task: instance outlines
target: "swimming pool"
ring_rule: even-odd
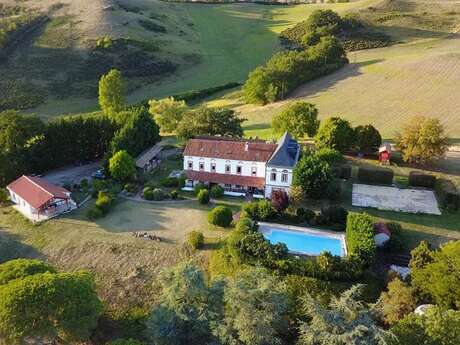
[[[345,235],[336,233],[316,230],[308,228],[297,227],[266,223],[259,223],[259,230],[268,241],[273,244],[282,243],[286,244],[288,250],[292,253],[315,256],[319,255],[322,252],[327,251],[334,255],[341,256],[346,256]]]

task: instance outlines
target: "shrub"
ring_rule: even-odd
[[[351,212],[347,215],[346,233],[346,237],[349,255],[363,265],[363,267],[368,267],[373,263],[375,256],[376,246],[374,238],[374,224],[370,215]]]
[[[124,190],[125,190],[130,193],[135,193],[137,192],[137,188],[135,184],[133,183],[128,183],[124,185]]]
[[[342,185],[340,181],[334,180],[327,186],[326,192],[326,196],[329,200],[334,201],[338,201],[341,199],[342,191]]]
[[[262,220],[262,221],[274,218],[276,215],[276,210],[272,206],[271,202],[265,199],[258,201],[253,201],[249,203],[244,203],[242,206],[242,212],[248,214],[251,219],[256,220]]]
[[[209,212],[208,216],[208,220],[211,224],[223,227],[229,227],[233,219],[232,211],[227,207],[223,206],[218,206]]]
[[[174,200],[178,199],[179,195],[178,196],[178,191],[174,190],[170,192],[170,197],[173,201]]]
[[[199,203],[203,205],[208,204],[210,200],[210,197],[209,192],[207,189],[203,189],[199,191],[197,197]]]
[[[153,190],[150,188],[146,189],[144,189],[143,196],[145,199],[150,201],[154,199],[153,194]]]
[[[164,200],[166,196],[164,192],[160,189],[157,188],[152,191],[152,197],[154,201],[159,201]]]
[[[205,185],[201,183],[199,183],[195,185],[193,190],[195,195],[197,196],[199,192],[203,189],[207,189]]]
[[[389,251],[390,252],[403,252],[406,248],[406,243],[403,237],[402,236],[402,227],[399,223],[393,222],[388,222],[390,223],[386,223],[386,225],[390,231],[391,233],[390,239],[385,244],[385,249]]]
[[[311,198],[318,199],[324,196],[324,191],[326,190],[332,179],[332,171],[330,165],[326,162],[321,160],[314,156],[304,156],[298,163],[294,169],[293,174],[293,186],[301,186],[305,196]]]
[[[409,184],[410,186],[421,187],[430,188],[434,188],[436,181],[436,176],[428,174],[424,174],[416,171],[411,171],[409,175]]]
[[[115,198],[113,194],[109,192],[99,191],[98,196],[95,204],[97,208],[101,210],[104,215],[108,213],[113,203]]]
[[[442,179],[438,179],[435,184],[435,191],[439,201],[442,208],[446,209],[448,211],[457,211],[460,206],[460,196],[458,191],[454,184],[450,180]]]
[[[88,219],[93,220],[103,217],[104,215],[103,211],[99,208],[98,207],[94,207],[90,209],[86,212],[86,215]]]
[[[305,221],[311,224],[314,219],[316,215],[316,213],[309,209],[299,208],[296,210],[296,214],[300,221]]]
[[[87,190],[90,186],[89,187],[89,183],[88,179],[84,178],[86,179],[82,179],[80,182],[80,185],[82,189]]]
[[[348,121],[345,120],[338,117],[333,117],[324,121],[321,126],[315,138],[315,144],[319,149],[326,148],[334,149],[343,152],[347,151],[351,148],[353,139],[353,130]]]
[[[322,148],[315,153],[315,156],[319,159],[323,161],[325,161],[332,166],[332,165],[336,165],[341,163],[345,160],[343,156],[338,150],[330,148]]]
[[[321,214],[325,217],[327,218],[330,223],[335,224],[346,225],[347,221],[348,212],[344,207],[332,205],[321,209]]]
[[[173,177],[166,177],[160,181],[160,185],[164,187],[171,188],[176,188],[180,186],[180,179]]]
[[[376,152],[381,145],[382,139],[380,134],[376,128],[369,124],[364,126],[357,126],[354,130],[354,139],[356,143],[356,147],[358,151],[366,154],[370,154]]]
[[[211,192],[210,192],[212,197],[215,198],[221,198],[224,194],[224,189],[220,185],[216,185],[211,188]]]
[[[289,203],[289,198],[285,190],[274,190],[272,191],[271,200],[271,204],[278,212],[282,212],[283,211],[288,207]]]
[[[190,246],[194,249],[199,249],[203,247],[204,243],[204,236],[202,232],[196,231],[191,231],[187,236],[187,241]]]
[[[5,203],[9,200],[9,196],[7,190],[4,188],[0,188],[0,204]]]
[[[358,171],[358,180],[363,183],[380,184],[393,184],[393,176],[394,174],[392,169],[386,168],[362,167],[360,167]]]

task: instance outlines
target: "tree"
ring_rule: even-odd
[[[62,273],[47,272],[41,273],[30,272],[22,277],[11,280],[4,284],[0,285],[0,336],[8,341],[8,344],[21,344],[25,338],[39,339],[44,338],[56,340],[60,339],[65,342],[82,341],[87,340],[97,324],[98,319],[102,312],[102,304],[96,295],[93,277],[88,272]],[[38,267],[38,263],[32,263],[29,267]]]
[[[147,322],[147,333],[156,345],[206,344],[212,338],[211,331],[211,324],[216,321],[221,312],[223,288],[219,282],[207,287],[204,274],[201,270],[189,262],[184,262],[175,267],[162,271],[158,279],[161,287],[160,304],[154,308]]]
[[[2,204],[6,203],[9,199],[9,195],[6,189],[4,188],[0,188],[0,204]],[[1,182],[0,184],[1,186]]]
[[[173,97],[163,99],[159,100],[149,100],[149,112],[154,118],[156,122],[160,127],[162,132],[169,133],[174,132],[177,128],[184,115],[188,108],[185,101],[176,101]]]
[[[460,338],[460,311],[448,310],[447,311],[435,306],[428,309],[424,315],[410,314],[392,326],[391,331],[396,337],[389,342],[390,345],[411,345],[415,344],[432,345],[457,345]]]
[[[323,122],[315,138],[315,143],[318,149],[327,148],[335,149],[341,152],[345,152],[351,148],[353,140],[353,130],[350,125],[348,121],[337,117],[332,117]]]
[[[186,113],[180,123],[177,129],[177,135],[183,139],[187,139],[201,135],[208,135],[213,136],[218,135],[222,136],[239,137],[243,136],[243,130],[240,124],[246,120],[239,118],[236,112],[230,109],[220,108],[210,108],[203,106],[194,111]]]
[[[379,300],[386,324],[393,324],[400,320],[415,309],[416,305],[416,302],[411,289],[403,282],[398,277],[388,284],[388,291],[382,293]]]
[[[304,299],[304,308],[306,315],[310,320],[309,322],[302,321],[299,328],[300,334],[298,343],[301,345],[331,345],[329,344],[342,345],[352,344],[359,345],[382,345],[387,344],[386,339],[390,334],[379,327],[369,306],[359,300],[363,286],[356,285],[344,292],[338,297],[333,297],[328,308],[323,307],[320,303],[308,295]]]
[[[124,105],[124,87],[121,72],[115,69],[112,69],[106,74],[102,76],[99,82],[99,103],[102,110],[105,114],[115,121],[117,120],[117,114],[123,109]]]
[[[412,284],[417,290],[430,295],[435,301],[437,305],[446,308],[460,308],[460,240],[447,243],[438,250],[432,253],[433,261],[426,264],[423,268],[414,267],[411,272]]]
[[[309,137],[316,135],[320,122],[317,118],[318,114],[318,109],[313,104],[304,102],[296,102],[291,104],[281,113],[273,118],[272,126],[277,133],[281,134],[287,131],[297,139],[303,139],[306,135]]]
[[[356,147],[358,151],[367,154],[373,153],[377,151],[381,145],[382,139],[380,134],[376,128],[369,124],[364,126],[357,126],[354,130]]]
[[[448,149],[448,139],[445,133],[444,128],[438,119],[417,116],[410,119],[403,127],[402,132],[397,134],[396,139],[397,147],[402,153],[404,161],[414,163],[425,163],[444,157],[444,156]]]
[[[418,246],[411,251],[411,259],[409,263],[409,267],[411,271],[424,268],[429,263],[433,262],[433,252],[430,247],[427,241],[421,241]]]
[[[24,149],[31,141],[35,137],[43,135],[45,129],[45,125],[41,119],[36,116],[27,115],[22,115],[13,110],[7,110],[9,111],[0,112],[0,152],[9,153],[16,152],[21,149]]]
[[[52,273],[56,273],[56,270],[51,266],[39,260],[23,259],[14,259],[6,262],[0,265],[0,285],[3,285],[15,279],[21,279],[31,275],[48,272]]]
[[[271,196],[271,203],[274,208],[279,212],[283,211],[288,207],[289,203],[289,197],[285,190],[277,189],[279,190],[273,190]]]
[[[330,166],[327,162],[321,160],[314,156],[303,156],[294,169],[293,174],[293,186],[300,186],[302,189],[305,196],[309,198],[318,199],[322,197],[329,184],[332,180],[332,170]]]
[[[278,279],[268,274],[266,270],[258,268],[254,268],[240,273],[233,279],[229,281],[224,294],[225,309],[223,320],[218,326],[217,333],[222,344],[267,345],[277,345],[281,343],[281,338],[280,336],[287,327],[286,316],[288,305],[288,299]]]
[[[323,36],[317,44],[308,48],[307,51],[310,60],[315,62],[316,65],[323,65],[336,64],[339,66],[348,61],[346,57],[346,53],[340,41],[336,38],[332,36]]]
[[[136,171],[135,160],[124,150],[115,153],[109,161],[109,171],[113,178],[120,181],[126,181],[130,179],[135,175]]]
[[[307,20],[307,26],[310,31],[316,32],[320,32],[323,34],[332,34],[336,33],[339,29],[341,24],[341,17],[335,12],[331,10],[314,10],[310,15]]]
[[[122,150],[125,150],[134,157],[138,156],[142,152],[156,143],[161,139],[158,126],[150,115],[145,107],[139,107],[131,110],[130,115],[123,126],[115,135],[111,143],[112,149],[112,153]]]

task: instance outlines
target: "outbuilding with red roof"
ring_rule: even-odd
[[[8,185],[7,189],[9,192],[11,201],[16,204],[15,208],[25,216],[34,222],[40,222],[76,208],[76,204],[71,198],[71,193],[64,188],[54,185],[42,178],[34,176],[28,176],[24,175],[19,178]]]

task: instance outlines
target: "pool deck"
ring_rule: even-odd
[[[347,257],[348,253],[346,243],[345,234],[336,232],[318,229],[307,227],[301,227],[297,226],[274,223],[262,222],[258,222],[259,228],[259,232],[265,233],[269,232],[275,229],[278,230],[285,230],[292,231],[301,232],[322,237],[327,237],[336,239],[340,240],[342,245],[342,249],[344,254],[343,257]],[[291,253],[301,255],[308,255],[308,254],[291,251]]]

